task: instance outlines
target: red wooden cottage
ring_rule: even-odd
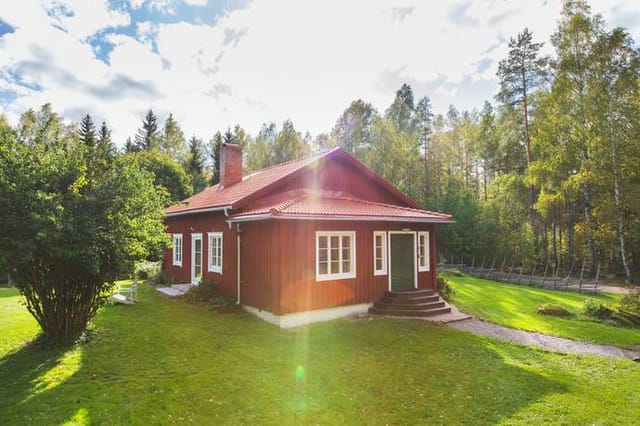
[[[334,318],[366,310],[389,290],[418,289],[433,289],[435,284],[436,246],[434,225],[451,222],[451,216],[422,210],[416,203],[341,148],[274,166],[243,176],[241,149],[236,145],[226,143],[222,149],[220,183],[166,209],[166,224],[174,244],[165,253],[164,268],[175,282],[197,284],[203,276],[215,281],[226,296],[234,298],[247,310],[272,323],[285,327]]]

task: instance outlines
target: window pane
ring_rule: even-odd
[[[351,244],[350,245],[351,240],[350,236],[343,236],[342,239],[342,247],[345,248],[349,248]]]
[[[380,248],[382,245],[382,236],[380,235],[376,235],[375,240],[375,244],[377,248]]]
[[[328,270],[328,267],[326,262],[323,262],[319,263],[319,274],[322,275],[326,275]]]
[[[327,237],[325,236],[320,236],[318,239],[318,244],[319,248],[324,249],[322,248],[327,248]]]
[[[330,252],[331,260],[334,261],[339,261],[339,248],[334,248],[332,247]]]
[[[383,268],[383,263],[381,258],[377,258],[376,261],[376,267],[375,265],[376,270],[382,270]]]
[[[340,262],[338,261],[332,261],[331,264],[331,272],[332,274],[336,274],[340,273]]]
[[[330,239],[330,247],[333,248],[338,248],[340,239],[339,236],[331,236]]]
[[[318,257],[320,262],[325,262],[328,260],[327,255],[328,257],[328,252],[326,248],[322,249],[321,247],[318,252]]]
[[[376,259],[381,259],[382,257],[382,247],[376,247]]]
[[[343,268],[342,272],[345,273],[350,273],[351,271],[351,262],[348,260],[344,261],[343,262]]]

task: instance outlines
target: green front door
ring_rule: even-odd
[[[416,267],[415,263],[414,238],[414,234],[390,234],[390,264],[391,290],[396,290],[413,289],[415,286],[415,273]]]

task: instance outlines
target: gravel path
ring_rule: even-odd
[[[465,330],[477,334],[510,341],[520,344],[539,347],[559,352],[567,353],[588,354],[597,355],[614,358],[628,358],[640,361],[640,351],[624,349],[613,346],[595,344],[575,341],[569,339],[545,335],[539,333],[513,329],[472,318],[467,320],[447,324],[455,328]]]

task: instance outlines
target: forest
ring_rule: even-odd
[[[12,132],[21,143],[48,143],[64,137],[99,149],[104,155],[129,157],[139,168],[153,175],[155,186],[165,192],[166,206],[218,182],[220,146],[227,141],[243,146],[246,173],[339,145],[415,200],[425,209],[454,214],[455,223],[440,228],[438,238],[440,254],[469,262],[498,258],[530,267],[550,262],[565,273],[584,267],[593,275],[598,270],[632,284],[640,273],[640,51],[624,28],[608,28],[601,15],[593,14],[585,1],[566,1],[551,40],[536,40],[534,34],[525,28],[510,39],[508,56],[500,61],[497,74],[500,89],[477,110],[461,111],[451,104],[445,114],[435,113],[428,96],[416,98],[410,85],[402,84],[390,106],[381,112],[365,99],[353,100],[326,133],[314,135],[300,133],[289,119],[280,125],[266,122],[256,135],[251,135],[239,125],[212,132],[211,139],[187,138],[172,114],[162,124],[150,108],[135,136],[115,145],[106,122],[98,126],[88,113],[80,123],[65,124],[49,104],[25,112],[15,127],[0,116],[0,129]],[[554,53],[545,57],[540,51],[548,43]]]

